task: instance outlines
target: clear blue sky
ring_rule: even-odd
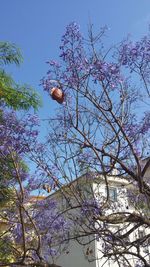
[[[110,29],[108,33],[108,40],[112,43],[116,43],[125,37],[129,32],[135,38],[143,34],[147,31],[148,25],[150,21],[150,0],[0,0],[0,32],[1,40],[10,41],[17,44],[22,50],[24,58],[24,62],[20,68],[10,68],[10,72],[18,82],[31,84],[35,88],[42,94],[44,107],[40,110],[40,116],[43,118],[52,114],[56,105],[51,99],[47,97],[47,94],[42,91],[42,87],[39,86],[39,82],[47,70],[47,65],[44,63],[49,59],[58,59],[58,48],[60,44],[60,39],[65,29],[66,25],[73,21],[80,23],[82,33],[85,33],[90,19],[97,30],[102,26],[107,25]]]

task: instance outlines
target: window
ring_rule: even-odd
[[[109,200],[113,201],[117,201],[117,188],[113,187],[109,187],[108,190],[109,188]],[[106,189],[106,195],[107,197],[107,187]]]

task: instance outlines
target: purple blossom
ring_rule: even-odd
[[[22,242],[22,225],[20,223],[16,223],[14,227],[12,232],[13,236],[15,239],[15,240],[18,244]]]
[[[96,199],[90,199],[92,200],[88,199],[90,200],[85,200],[82,204],[81,212],[82,214],[88,216],[86,215],[90,215],[94,216],[95,214],[95,216],[100,214],[101,213],[101,209],[100,204]]]
[[[32,116],[30,115],[25,119],[20,121],[14,112],[4,111],[3,112],[2,119],[0,127],[1,127],[0,136],[0,149],[1,153],[6,154],[4,155],[11,153],[9,152],[14,151],[18,154],[21,155],[29,151],[29,144],[36,141],[35,140],[35,139],[38,135],[38,131],[39,130],[35,129],[36,125],[39,125],[39,121],[37,116],[36,115]]]
[[[119,59],[118,59],[121,65],[126,67],[126,69],[129,69],[130,73],[133,73],[138,74],[145,87],[148,94],[150,97],[150,93],[148,88],[150,81],[149,60],[150,62],[150,36],[148,33],[148,35],[140,39],[142,40],[135,42],[133,42],[129,40],[123,41],[120,47],[119,55]]]

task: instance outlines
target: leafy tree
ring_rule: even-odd
[[[81,175],[88,173],[90,177],[100,181],[102,176],[106,186],[106,198],[102,198],[97,202],[93,191],[93,198],[85,200],[82,186],[77,189],[69,187],[70,196],[75,195],[76,201],[70,205],[70,210],[82,208],[77,221],[73,215],[72,220],[76,228],[80,221],[85,216],[89,222],[82,226],[72,237],[85,245],[85,240],[81,236],[94,236],[101,241],[101,249],[103,259],[115,261],[118,266],[140,266],[150,266],[147,252],[143,254],[144,246],[149,249],[150,225],[150,214],[149,210],[150,196],[150,188],[148,172],[150,165],[149,148],[150,150],[150,121],[149,102],[150,92],[149,88],[150,82],[150,70],[149,66],[150,52],[150,37],[149,33],[138,41],[134,42],[128,39],[123,40],[120,44],[106,49],[103,42],[106,29],[102,28],[98,35],[94,35],[92,26],[89,30],[88,38],[83,37],[77,24],[71,22],[63,36],[60,48],[60,62],[48,61],[49,68],[47,78],[43,79],[43,89],[49,93],[55,86],[64,92],[65,99],[55,117],[49,119],[50,129],[46,144],[47,152],[38,156],[38,163],[44,171],[51,171],[50,183],[55,182],[55,176],[58,180],[57,189],[65,180],[67,184]],[[129,185],[128,196],[131,200],[129,207],[122,209],[111,201],[109,187],[109,179],[110,175],[121,182],[124,178]],[[136,234],[142,228],[145,232],[144,237]],[[129,261],[132,256],[137,263]],[[110,224],[120,228],[111,228]],[[139,203],[143,201],[144,205]],[[134,206],[131,207],[131,201]]]
[[[21,86],[17,85],[10,75],[7,74],[4,69],[6,65],[13,64],[19,66],[22,61],[22,57],[19,48],[16,47],[16,45],[6,42],[0,42],[0,118],[1,128],[5,119],[5,112],[6,108],[11,108],[15,110],[21,109],[26,110],[30,109],[32,106],[35,110],[39,107],[40,103],[40,99],[38,95],[33,89],[28,86]],[[12,169],[11,163],[9,162],[9,158],[7,158],[7,172],[8,173],[4,172],[4,167],[6,163],[6,157],[4,160],[2,156],[1,155],[0,163],[1,169],[0,180],[7,176],[8,181],[11,177],[10,173]],[[1,143],[3,146],[2,142]],[[5,192],[6,194],[6,189]]]
[[[1,223],[3,226],[3,219],[5,223],[5,215],[3,218],[3,210],[12,210],[16,202],[15,201],[16,197],[15,190],[16,192],[15,186],[17,183],[17,175],[15,171],[15,167],[14,162],[12,159],[12,153],[17,161],[19,168],[22,173],[22,176],[26,174],[28,169],[23,159],[21,145],[19,147],[19,130],[22,130],[22,134],[24,133],[26,124],[24,124],[18,120],[16,115],[15,110],[28,110],[32,107],[36,110],[40,104],[40,99],[37,93],[30,87],[25,85],[21,86],[17,85],[10,75],[7,74],[4,69],[6,65],[15,63],[13,64],[19,65],[22,61],[22,57],[19,49],[15,45],[5,42],[0,42],[0,130],[0,193]],[[2,232],[0,236],[0,261],[11,260],[17,255],[18,255],[12,245],[12,240],[8,240],[8,231]],[[11,108],[11,111],[8,109]]]
[[[18,67],[22,61],[22,57],[19,49],[14,45],[10,43],[4,42],[0,42],[0,101],[5,103],[8,107],[11,107],[16,110],[18,109],[22,109],[27,110],[32,107],[35,109],[39,108],[40,103],[40,99],[38,95],[30,86],[24,85],[19,86],[21,85],[16,84],[12,77],[5,72],[4,67],[7,65],[12,64],[16,64]]]
[[[37,180],[33,186],[32,177],[29,172],[25,159],[31,157],[31,151],[39,147],[37,139],[38,133],[39,120],[37,115],[27,114],[20,119],[17,114],[16,110],[29,110],[31,107],[37,109],[40,103],[40,100],[37,94],[27,86],[18,86],[14,81],[4,70],[5,65],[14,63],[18,66],[21,62],[22,58],[20,52],[15,46],[8,43],[0,43],[0,62],[1,66],[0,75],[0,266],[13,266],[24,265],[22,266],[57,267],[53,264],[47,263],[47,254],[51,253],[51,254],[56,252],[48,247],[43,249],[45,242],[44,238],[42,234],[44,230],[44,221],[40,221],[43,215],[44,202],[37,203],[37,201],[32,201],[31,192],[38,187]],[[62,219],[60,216],[54,224],[54,217],[58,217],[58,211],[56,210],[55,203],[52,201],[47,208],[49,209],[49,215],[45,211],[45,217],[52,224],[51,231],[51,237],[49,233],[49,239],[55,236],[52,234],[55,229],[64,228],[61,224]],[[43,250],[44,254],[42,255],[41,249]],[[37,215],[37,210],[40,211]]]
[[[0,45],[0,65],[13,64],[13,63],[17,65],[21,65],[20,64],[23,60],[19,47],[18,49],[17,46],[8,42],[2,42],[1,40]]]
[[[100,241],[100,259],[99,264],[103,264],[111,260],[118,266],[135,267],[149,267],[148,254],[144,249],[149,249],[150,225],[149,209],[150,189],[148,171],[150,163],[149,154],[149,131],[150,127],[149,100],[149,76],[150,40],[149,34],[137,42],[132,42],[127,39],[116,46],[106,49],[103,43],[106,29],[102,29],[97,36],[90,27],[88,39],[83,37],[77,24],[71,22],[63,36],[60,48],[60,62],[50,61],[49,65],[48,76],[43,79],[43,87],[48,92],[54,93],[56,87],[63,92],[64,102],[60,105],[55,117],[49,119],[49,132],[45,143],[38,142],[36,125],[38,126],[37,118],[31,117],[19,123],[15,115],[6,115],[2,126],[3,130],[0,139],[4,145],[0,147],[2,155],[11,157],[11,162],[14,167],[14,187],[16,191],[16,197],[14,201],[16,207],[15,211],[10,209],[2,211],[8,226],[9,240],[13,241],[13,249],[18,253],[12,264],[8,259],[4,259],[0,266],[22,265],[27,266],[52,266],[51,262],[56,260],[60,253],[69,250],[69,240],[75,240],[86,248],[85,257],[90,260],[95,260],[90,246],[95,239]],[[115,179],[120,183],[127,184],[129,189],[123,188],[128,196],[128,207],[122,206],[117,202],[112,201],[109,181],[110,177]],[[20,160],[27,155],[37,164],[35,175],[31,176],[20,167]],[[97,199],[91,185],[95,181],[101,187],[101,180],[105,181],[106,196],[101,196]],[[45,190],[49,193],[57,191],[56,194],[41,200],[38,196],[31,198],[31,192],[36,189]],[[141,229],[145,231],[145,235],[136,235]],[[141,205],[140,200],[145,204]],[[62,103],[59,98],[58,103]],[[65,182],[69,186],[64,186]]]

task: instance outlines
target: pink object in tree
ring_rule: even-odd
[[[59,104],[62,104],[64,100],[64,94],[62,90],[59,88],[55,87],[53,88],[52,88],[50,92],[52,99],[56,100]]]

